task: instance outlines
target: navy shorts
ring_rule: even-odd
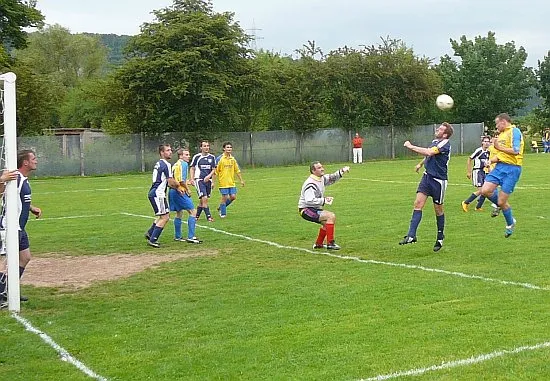
[[[153,197],[149,196],[148,198],[150,202],[153,209],[155,215],[162,215],[167,214],[169,213],[168,202],[167,198],[165,197],[157,197],[153,196]]]
[[[20,230],[19,233],[19,251],[22,251],[29,248],[31,246],[30,245],[27,233],[25,230]]]
[[[472,183],[474,187],[481,187],[483,184],[485,180],[486,174],[484,170],[482,169],[476,169],[472,171]]]
[[[438,179],[426,173],[424,173],[422,178],[419,184],[417,191],[426,195],[432,197],[434,204],[442,205],[444,202],[445,194],[447,186],[447,180]]]
[[[212,184],[212,182],[210,181],[206,183],[201,179],[200,180],[196,180],[196,188],[199,199],[205,197],[210,198],[211,194]]]

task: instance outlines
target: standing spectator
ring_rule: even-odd
[[[317,161],[310,164],[310,175],[305,181],[302,187],[298,204],[299,212],[302,218],[308,221],[321,224],[317,239],[313,246],[313,249],[319,249],[324,248],[324,240],[327,239],[327,243],[326,248],[330,250],[339,250],[340,246],[335,243],[334,234],[334,227],[336,217],[334,213],[323,209],[324,204],[331,205],[333,201],[333,197],[324,197],[325,187],[333,184],[337,181],[342,178],[343,174],[349,172],[350,168],[346,166],[332,174],[326,175],[323,165]]]
[[[158,240],[162,232],[164,227],[169,220],[169,213],[168,202],[166,192],[167,187],[177,188],[179,184],[173,179],[171,165],[168,160],[171,158],[172,152],[171,146],[167,144],[163,144],[159,146],[159,153],[160,159],[155,165],[153,171],[151,188],[148,193],[148,197],[156,217],[155,221],[145,234],[148,245],[156,248],[160,247]]]
[[[199,219],[202,211],[204,211],[207,219],[210,223],[214,221],[208,206],[208,199],[210,198],[213,185],[213,181],[212,178],[214,175],[216,167],[216,157],[209,152],[210,148],[209,141],[203,140],[200,148],[201,152],[194,155],[191,161],[190,170],[191,184],[195,185],[199,200],[199,204],[196,215],[197,220]]]
[[[543,152],[546,153],[550,153],[550,129],[546,129],[543,133],[542,141],[543,143]]]
[[[197,244],[203,243],[195,236],[196,220],[196,211],[193,204],[188,187],[188,165],[190,158],[189,149],[183,148],[177,149],[178,160],[173,167],[173,174],[174,180],[179,183],[177,188],[170,188],[169,193],[169,199],[170,211],[176,211],[176,216],[174,220],[175,238],[176,241],[184,241],[182,233],[182,224],[183,210],[187,211],[189,215],[187,220],[188,232],[185,242]]]
[[[451,147],[449,139],[453,133],[453,127],[448,123],[444,122],[437,128],[434,139],[428,148],[420,147],[412,145],[409,140],[405,142],[404,146],[412,151],[425,156],[421,163],[417,165],[415,169],[418,173],[419,168],[424,165],[425,171],[417,189],[416,198],[414,202],[413,212],[408,233],[398,244],[403,245],[417,242],[416,232],[422,218],[422,211],[428,197],[432,197],[436,216],[437,232],[436,240],[433,249],[436,253],[443,247],[445,219],[444,210],[443,206],[448,179],[448,164],[450,157]]]
[[[236,198],[237,189],[235,185],[235,174],[239,179],[241,184],[244,188],[245,184],[239,166],[236,160],[232,155],[232,144],[229,142],[223,142],[223,153],[218,160],[215,174],[218,176],[218,186],[221,196],[221,200],[218,209],[220,218],[226,218],[226,209]]]
[[[353,156],[353,163],[362,163],[362,146],[364,139],[360,137],[359,133],[355,133],[355,135],[353,139],[352,138],[353,150],[352,148]]]
[[[468,212],[468,205],[472,202],[479,196],[480,196],[475,209],[477,211],[481,211],[485,200],[485,196],[481,195],[481,188],[485,179],[486,175],[485,169],[489,166],[489,160],[490,156],[489,147],[491,144],[491,138],[488,136],[483,136],[481,147],[477,148],[468,158],[467,163],[467,178],[472,180],[473,186],[477,188],[467,199],[462,202],[462,208],[464,212]]]
[[[27,233],[25,229],[30,213],[32,213],[38,220],[42,215],[42,210],[31,204],[31,188],[28,178],[31,172],[36,170],[38,161],[35,153],[31,150],[20,150],[17,155],[17,161],[18,171],[3,171],[0,177],[0,191],[4,191],[6,182],[16,180],[19,199],[18,209],[19,219],[19,229],[18,233],[19,243],[19,277],[21,278],[27,265],[31,259],[30,245]],[[0,274],[0,306],[6,303],[7,299],[7,294],[6,290],[7,282],[7,273],[5,268]],[[2,210],[1,225],[5,229],[6,208]],[[20,301],[28,301],[26,297],[21,296]]]
[[[495,118],[495,123],[499,133],[498,137],[493,139],[493,145],[497,156],[491,157],[491,161],[496,162],[494,169],[486,176],[485,182],[482,187],[482,194],[494,203],[501,209],[506,221],[504,238],[510,237],[514,232],[516,221],[512,213],[512,209],[508,201],[509,196],[513,191],[521,175],[523,162],[524,142],[523,136],[519,128],[512,124],[510,116],[506,113],[501,113]],[[496,189],[500,185],[500,192]]]

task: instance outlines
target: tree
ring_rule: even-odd
[[[455,99],[455,112],[458,119],[462,121],[482,121],[489,125],[494,124],[494,117],[501,112],[507,112],[512,115],[525,105],[525,100],[529,98],[529,91],[533,83],[533,73],[531,69],[525,66],[527,55],[523,47],[516,49],[514,42],[508,42],[503,45],[497,45],[494,32],[488,32],[487,37],[478,36],[472,42],[463,36],[458,41],[450,39],[455,56],[460,58],[460,62],[456,62],[447,55],[442,57],[438,69],[442,77],[444,90]]]
[[[98,77],[102,74],[106,64],[107,50],[100,42],[99,38],[81,34],[71,34],[68,29],[56,24],[45,28],[29,35],[28,45],[26,49],[16,51],[16,57],[32,69],[37,74],[44,75],[68,88],[76,86],[80,81]]]
[[[36,8],[36,0],[27,1],[15,0],[2,0],[0,3],[0,71],[4,67],[8,67],[13,63],[6,49],[23,48],[26,46],[27,33],[23,28],[34,27],[38,27],[42,26],[44,17]]]
[[[44,16],[36,8],[36,0],[29,0],[25,1],[19,0],[2,0],[0,3],[0,45],[5,45],[11,48],[24,48],[26,45],[27,33],[23,28],[34,27],[39,27],[43,25]]]
[[[210,0],[175,0],[172,6],[153,12],[156,18],[155,22],[143,24],[140,35],[133,38],[128,45],[128,61],[117,71],[117,79],[126,90],[126,103],[132,109],[136,131],[155,133],[167,131],[185,131],[192,139],[206,136],[211,137],[219,131],[230,129],[236,118],[236,113],[231,100],[232,95],[238,92],[243,85],[242,76],[251,73],[247,59],[250,53],[246,46],[248,37],[233,19],[233,13],[214,13]]]

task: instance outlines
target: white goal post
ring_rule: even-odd
[[[6,231],[5,245],[7,262],[7,275],[8,307],[10,311],[19,312],[20,308],[19,258],[19,240],[18,236],[19,224],[18,218],[17,185],[15,181],[11,181],[6,184],[5,193]],[[16,120],[16,75],[11,72],[0,74],[0,88],[2,92],[2,119],[0,122],[3,128],[4,158],[5,162],[0,170],[8,169],[11,170],[17,169],[17,143]]]

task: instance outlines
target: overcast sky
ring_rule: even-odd
[[[256,47],[286,54],[291,54],[312,39],[325,52],[344,46],[377,45],[383,37],[400,39],[419,56],[426,56],[438,62],[440,56],[453,53],[449,39],[457,40],[463,35],[472,40],[478,35],[486,36],[489,31],[495,32],[498,44],[514,41],[517,49],[522,45],[528,53],[527,66],[537,67],[537,60],[543,60],[550,49],[550,1],[546,0],[213,0],[214,10],[219,11],[230,11],[235,13],[235,19],[247,33],[257,36]],[[37,7],[45,15],[47,24],[60,24],[74,33],[86,32],[123,34],[132,35],[139,34],[141,23],[153,21],[152,11],[172,5],[172,0],[38,0]]]

